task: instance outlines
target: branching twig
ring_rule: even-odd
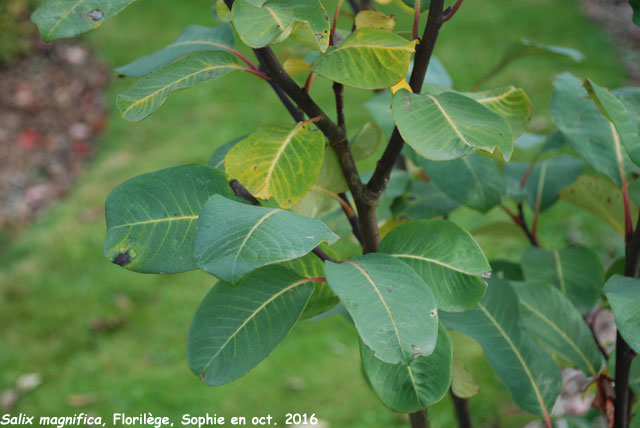
[[[414,64],[409,84],[414,93],[420,93],[425,76],[442,23],[442,15],[444,4],[444,0],[432,0],[429,11],[428,19],[422,40],[418,46],[414,60]],[[392,169],[401,153],[404,142],[396,126],[393,132],[386,149],[366,187],[366,196],[376,201],[384,190]]]
[[[340,262],[327,255],[327,254],[318,247],[317,247],[312,250],[313,255],[314,254],[322,260],[325,261],[329,261],[333,263],[340,263]]]
[[[536,247],[539,247],[539,243],[536,236],[532,232],[527,225],[526,220],[524,214],[523,204],[518,202],[518,216],[520,221],[520,225],[527,236],[531,244]]]
[[[451,19],[456,13],[459,9],[463,2],[463,0],[458,0],[454,6],[453,7],[453,8],[450,7],[445,10],[443,14],[443,18],[442,21],[443,23]]]
[[[337,82],[333,82],[333,88],[335,96],[338,126],[342,128],[346,132],[345,118],[344,111],[344,86]]]

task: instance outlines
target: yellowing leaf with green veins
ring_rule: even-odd
[[[227,50],[234,47],[234,35],[232,27],[228,24],[224,24],[214,28],[212,28],[195,25],[188,26],[173,42],[164,48],[151,54],[138,59],[131,63],[115,69],[114,71],[120,75],[134,77],[140,77],[150,73],[166,65],[183,56],[192,52],[210,50]]]
[[[260,48],[283,41],[291,36],[293,40],[310,49],[323,52],[327,50],[329,43],[330,22],[325,9],[320,0],[236,0],[232,6],[233,23],[241,39],[252,48]]]
[[[514,139],[524,132],[525,128],[531,117],[532,109],[530,100],[525,91],[519,88],[511,86],[508,87],[478,92],[464,93],[507,120],[511,127]]]
[[[155,72],[140,79],[124,92],[118,95],[116,103],[124,119],[131,121],[139,121],[150,115],[162,105],[171,92],[191,87],[227,74],[233,71],[245,69],[236,57],[229,53],[221,51],[210,51],[206,52],[200,52],[170,64]]]
[[[107,198],[105,207],[107,230],[104,245],[104,255],[113,262],[129,270],[147,273],[176,273],[196,269],[197,265],[192,253],[196,223],[202,207],[211,195],[220,194],[228,198],[236,198],[229,184],[230,178],[222,171],[199,165],[187,165],[144,174],[130,179],[114,189]]]
[[[499,148],[505,160],[509,159],[513,150],[513,135],[510,124],[502,117],[477,101],[455,92],[444,92],[437,94],[414,94],[402,89],[394,95],[392,103],[393,118],[400,133],[406,142],[420,155],[428,159],[439,161],[457,159],[478,150],[482,150],[492,153]]]
[[[355,18],[355,23],[356,29],[367,28],[374,28],[387,31],[393,31],[396,25],[397,20],[394,15],[389,16],[377,10],[367,9],[368,10],[363,10],[358,13]]]
[[[640,137],[638,130],[631,116],[632,112],[627,109],[623,102],[605,88],[599,86],[590,80],[585,78],[583,85],[600,111],[611,123],[615,129],[617,136],[622,142],[630,158],[636,165],[640,165]]]
[[[136,0],[47,0],[32,14],[31,19],[38,27],[43,41],[49,42],[57,39],[71,37],[97,28]]]
[[[390,32],[372,28],[364,28],[354,32],[345,39],[339,47],[330,49],[316,60],[313,66],[315,72],[331,80],[350,86],[363,89],[378,89],[391,87],[405,77],[408,71],[411,56],[415,49],[417,41],[408,41],[400,36]]]
[[[308,125],[301,122],[293,125],[274,123],[261,126],[258,130],[232,148],[225,157],[225,169],[232,176],[237,179],[257,198],[266,199],[273,197],[281,208],[290,208],[303,198],[317,179],[323,164],[325,141],[321,132],[309,130]]]
[[[217,0],[216,3],[216,12],[218,19],[222,22],[231,22],[232,20],[232,16],[231,12],[225,3],[224,0]]]
[[[303,72],[307,72],[312,70],[311,66],[307,62],[302,59],[293,57],[288,59],[283,63],[283,67],[288,74],[292,76]]]

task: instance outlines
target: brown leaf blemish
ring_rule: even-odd
[[[131,259],[130,255],[128,251],[127,251],[119,253],[116,257],[112,258],[112,263],[116,264],[123,267],[130,263]]]

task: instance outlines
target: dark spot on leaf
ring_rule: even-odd
[[[406,196],[406,199],[409,201],[414,201],[416,200],[416,196],[411,195],[407,195],[409,196]]]
[[[104,16],[104,12],[99,9],[94,9],[87,13],[87,14],[93,21],[97,21],[101,20]]]
[[[317,41],[319,41],[323,39],[325,37],[322,34],[318,33],[319,34],[315,34],[315,37]]]
[[[252,167],[253,171],[255,171],[258,167],[258,165],[255,165]]]
[[[131,259],[128,251],[120,253],[117,256],[112,259],[113,263],[123,267],[130,263]]]
[[[205,377],[205,372],[203,371],[200,376],[200,380],[203,380]]]
[[[420,351],[420,349],[415,345],[411,345],[411,348],[416,351]]]
[[[499,136],[503,136],[503,132],[502,134],[500,131]]]

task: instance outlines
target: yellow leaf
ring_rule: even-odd
[[[293,75],[304,72],[311,71],[311,67],[308,63],[303,60],[299,58],[290,58],[286,60],[283,66],[285,70],[289,75]]]
[[[396,25],[396,18],[394,15],[388,16],[381,12],[376,10],[363,10],[356,15],[355,22],[356,29],[365,28],[369,27],[392,32]]]
[[[400,81],[390,88],[392,92],[393,96],[397,92],[402,89],[405,89],[413,93],[412,89],[408,83],[405,78],[404,78],[400,80]]]

